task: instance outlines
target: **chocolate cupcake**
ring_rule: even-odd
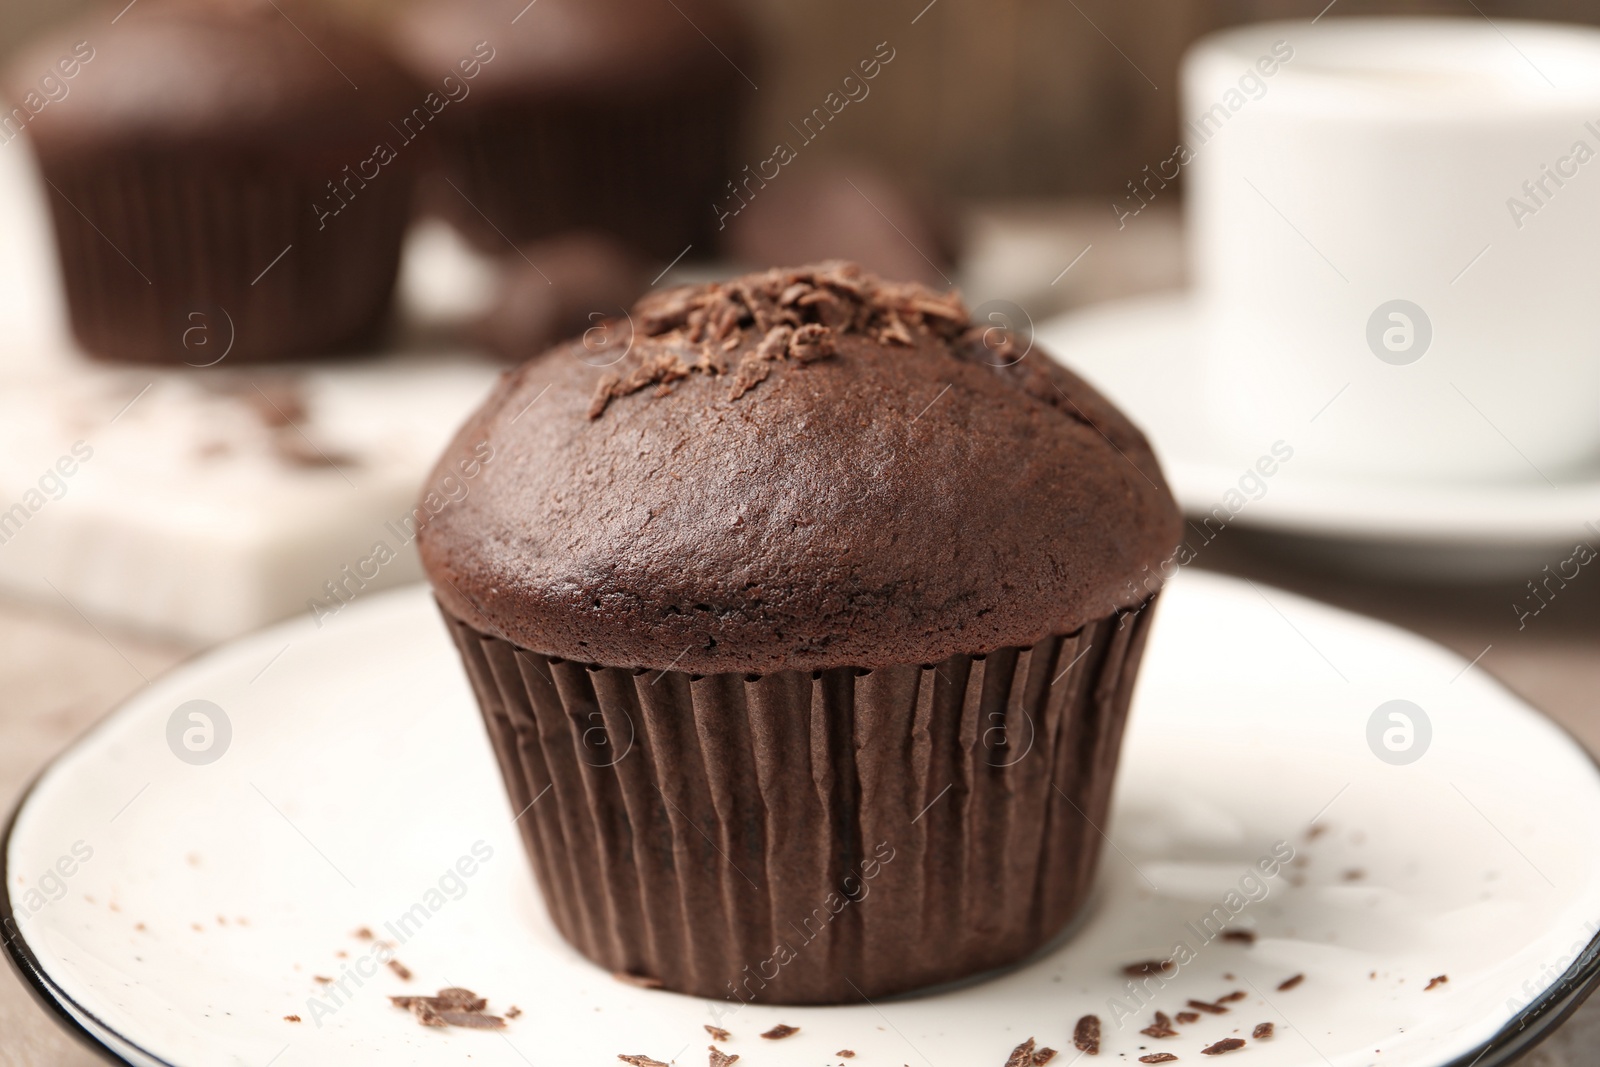
[[[749,34],[724,0],[539,0],[425,0],[402,15],[397,31],[398,50],[418,78],[429,83],[453,75],[463,90],[436,124],[443,158],[442,182],[430,194],[431,202],[485,248],[496,249],[575,228],[607,231],[666,263],[693,245],[699,256],[710,252],[717,221],[714,207],[739,168],[732,162],[740,114],[756,90],[746,76],[754,71]]]
[[[655,294],[634,307],[632,348],[612,367],[598,367],[580,342],[557,348],[510,374],[445,452],[435,478],[490,455],[469,495],[432,518],[419,536],[422,558],[479,700],[544,898],[562,935],[598,965],[703,997],[778,1003],[830,1003],[875,998],[1010,965],[1042,947],[1085,907],[1096,865],[1129,697],[1165,562],[1179,538],[1180,515],[1143,436],[1100,395],[1022,340],[972,325],[957,295],[881,281],[850,265],[833,263]]]
[[[362,345],[381,327],[391,296],[414,183],[416,149],[407,152],[388,123],[424,96],[397,66],[372,44],[299,5],[252,0],[146,0],[124,11],[108,34],[109,11],[39,42],[11,64],[4,88],[17,107],[8,113],[31,136],[48,189],[73,331],[87,351],[107,359],[199,364],[294,357]],[[59,71],[56,99],[40,95],[39,71]]]

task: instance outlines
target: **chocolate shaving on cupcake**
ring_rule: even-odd
[[[1079,1019],[1075,1027],[1073,1038],[1075,1048],[1088,1055],[1098,1055],[1100,1048],[1101,1025],[1097,1015],[1086,1015]]]
[[[670,395],[673,384],[696,374],[733,379],[728,398],[736,400],[751,392],[785,364],[801,365],[837,357],[844,337],[867,339],[899,349],[938,342],[966,361],[990,366],[1036,399],[1087,425],[1099,428],[1099,423],[1075,402],[1039,361],[1025,362],[1011,333],[973,322],[957,292],[940,294],[919,284],[883,281],[851,264],[837,261],[788,270],[774,270],[724,283],[683,288],[642,298],[635,307],[635,339],[621,366],[600,377],[588,410],[590,419],[600,418],[614,401],[654,386],[653,396]]]
[[[737,400],[763,382],[783,363],[807,364],[835,356],[838,336],[851,334],[901,346],[915,345],[918,335],[933,335],[952,342],[970,327],[967,311],[955,293],[940,295],[918,284],[883,282],[851,264],[832,262],[791,271],[775,270],[722,284],[686,288],[644,298],[636,307],[638,332],[627,372],[611,372],[601,379],[589,410],[590,418],[599,418],[612,401],[652,386],[665,387],[694,373],[733,377],[730,397]]]

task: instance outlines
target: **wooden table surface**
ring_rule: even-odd
[[[1594,752],[1600,750],[1600,579],[1576,580],[1521,629],[1512,606],[1524,593],[1519,580],[1451,587],[1329,573],[1297,557],[1288,543],[1235,527],[1222,533],[1198,564],[1292,590],[1416,630],[1470,658],[1481,656],[1475,668],[1491,673],[1566,727]],[[107,627],[94,628],[64,604],[28,605],[0,600],[0,797],[8,806],[43,765],[109,709],[196,650]],[[64,1035],[9,970],[0,981],[0,1067],[71,1067],[99,1062]],[[1524,1062],[1528,1067],[1576,1067],[1600,1062],[1600,1001],[1599,997]],[[1166,251],[1139,252],[1147,268],[1131,272],[1142,280],[1123,288],[1147,288],[1152,277],[1170,285],[1177,254],[1174,236]],[[1059,226],[1082,228],[1072,213]],[[1110,296],[1102,277],[1093,296]],[[1061,247],[1081,247],[1075,236],[1066,236]]]

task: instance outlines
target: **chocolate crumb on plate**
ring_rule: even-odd
[[[792,1026],[780,1023],[760,1035],[763,1039],[776,1040],[785,1038],[799,1031],[799,1027]]]
[[[1038,1049],[1034,1052],[1032,1062],[1035,1067],[1041,1067],[1046,1064],[1057,1055],[1057,1051],[1048,1047],[1043,1047]]]
[[[1246,1040],[1238,1038],[1226,1038],[1201,1050],[1201,1055],[1219,1055],[1245,1047]]]
[[[1264,1022],[1256,1026],[1252,1033],[1252,1037],[1257,1040],[1264,1040],[1271,1039],[1274,1035],[1275,1028],[1273,1022]]]
[[[1178,1032],[1172,1028],[1172,1019],[1163,1012],[1157,1010],[1154,1014],[1154,1023],[1140,1031],[1142,1034],[1154,1038],[1163,1038],[1177,1036]]]
[[[506,1010],[505,1017],[513,1020],[521,1016],[522,1011],[517,1005],[512,1005]]]
[[[1004,1067],[1031,1067],[1036,1046],[1035,1039],[1030,1037],[1013,1049],[1005,1063]]]
[[[302,1021],[300,1016],[296,1015],[287,1015],[282,1018],[286,1021],[294,1023],[298,1023]]]
[[[1431,979],[1427,984],[1424,991],[1430,991],[1437,987],[1448,983],[1449,980],[1447,975],[1440,975]]]
[[[1088,1055],[1098,1055],[1100,1048],[1101,1023],[1098,1017],[1094,1015],[1086,1015],[1079,1019],[1074,1030],[1073,1040],[1075,1048]]]
[[[411,1002],[404,1005],[414,1016],[419,1024],[425,1027],[436,1028],[445,1028],[448,1024],[441,1014],[427,998],[410,998]]]
[[[329,977],[319,975],[313,976],[313,980],[318,983],[325,985],[332,984],[334,980]]]
[[[708,1024],[704,1024],[704,1029],[712,1036],[714,1040],[726,1042],[732,1039],[732,1033],[725,1029]]]
[[[1223,1004],[1235,1002],[1245,999],[1249,994],[1241,990],[1236,990],[1216,999],[1218,1004]]]
[[[728,1067],[741,1057],[737,1054],[727,1054],[713,1045],[708,1047],[709,1055],[709,1067]]]
[[[505,1024],[503,1018],[483,1013],[488,1001],[470,990],[459,987],[448,987],[439,990],[436,996],[393,996],[389,998],[394,1006],[410,1011],[421,1025],[434,1028],[450,1026],[471,1029],[503,1029]]]
[[[1219,1015],[1227,1013],[1231,1010],[1219,1003],[1212,1003],[1189,998],[1187,1002],[1188,1007],[1207,1014]]]
[[[307,401],[302,382],[295,377],[280,380],[253,381],[249,389],[240,388],[236,380],[217,383],[221,394],[234,396],[246,405],[267,428],[291,426],[307,417]]]
[[[1192,1024],[1200,1019],[1200,1013],[1185,1011],[1177,1013],[1176,1020],[1179,1024]]]
[[[1303,982],[1305,977],[1303,973],[1292,976],[1285,980],[1277,986],[1277,991],[1282,992],[1292,990]]]
[[[390,959],[387,964],[391,971],[403,981],[410,981],[413,976],[412,972],[398,960]]]
[[[635,1067],[669,1067],[669,1065],[645,1055],[639,1054],[634,1055],[618,1054],[618,1059]]]
[[[852,1058],[856,1055],[854,1051],[849,1049],[842,1049],[834,1054],[842,1058]]]
[[[1178,1057],[1170,1053],[1163,1052],[1151,1054],[1139,1057],[1139,1062],[1147,1064],[1157,1064],[1177,1061]]]
[[[388,999],[397,1007],[409,1009],[420,1003],[437,1010],[451,1010],[473,1012],[482,1012],[487,1006],[486,999],[478,996],[469,990],[454,987],[439,990],[437,996],[392,996]]]
[[[1363,868],[1353,868],[1343,872],[1342,876],[1345,881],[1352,882],[1362,880],[1367,875]]]
[[[638,975],[622,971],[616,971],[611,975],[614,979],[625,984],[646,989],[660,989],[663,985],[660,979],[652,976]]]
[[[375,936],[369,927],[360,927],[355,931],[353,936],[361,940],[374,940]]]
[[[503,1029],[505,1024],[502,1018],[477,1012],[456,1010],[439,1011],[440,1018],[449,1025],[457,1027],[475,1029]]]
[[[1122,969],[1123,973],[1130,977],[1146,977],[1169,976],[1169,972],[1176,973],[1177,967],[1172,959],[1165,960],[1149,960],[1125,965]]]
[[[1257,935],[1253,930],[1244,929],[1226,930],[1221,934],[1222,941],[1238,943],[1246,945],[1253,945],[1257,939]]]

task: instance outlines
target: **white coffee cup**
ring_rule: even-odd
[[[1600,31],[1563,25],[1479,19],[1327,18],[1312,22],[1263,23],[1215,34],[1199,42],[1185,59],[1183,119],[1191,263],[1203,325],[1207,409],[1218,433],[1241,450],[1279,439],[1295,440],[1297,473],[1402,480],[1546,480],[1554,482],[1600,460]]]

